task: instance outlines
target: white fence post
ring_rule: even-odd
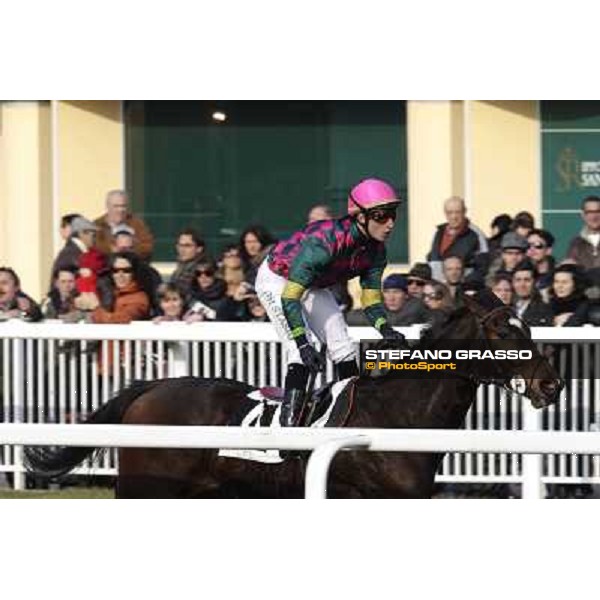
[[[14,422],[19,423],[24,422],[25,395],[24,360],[23,353],[24,339],[12,339],[12,390],[13,400]],[[21,490],[25,489],[25,475],[23,461],[23,445],[16,445],[14,448],[14,471],[13,486],[15,490]]]
[[[185,342],[170,342],[172,351],[172,362],[169,363],[168,376],[172,378],[181,377],[190,375],[189,362],[189,352],[190,344]]]
[[[522,454],[522,499],[541,499],[545,498],[545,487],[542,481],[542,454]],[[542,415],[540,410],[533,408],[528,400],[522,398],[523,406],[523,427],[525,431],[542,431]]]
[[[327,478],[331,462],[338,451],[347,448],[368,448],[371,442],[369,438],[365,436],[351,436],[325,442],[316,448],[312,453],[309,459],[306,472],[305,487],[305,499],[325,499],[327,496]]]

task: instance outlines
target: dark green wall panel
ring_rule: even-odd
[[[126,103],[127,180],[135,210],[143,215],[157,235],[156,260],[171,260],[174,256],[173,241],[178,229],[190,225],[197,227],[206,238],[211,251],[215,254],[226,242],[235,240],[246,225],[257,222],[265,225],[278,237],[286,236],[304,223],[309,206],[325,201],[341,212],[349,186],[363,177],[377,175],[390,179],[406,197],[406,144],[405,107],[403,102],[183,102],[152,101]],[[407,225],[404,217],[390,243],[390,255],[393,260],[405,261],[407,257]],[[210,116],[217,107],[228,115],[226,123],[215,123]]]
[[[562,260],[570,241],[580,230],[583,224],[579,214],[581,202],[586,196],[593,195],[600,196],[600,101],[542,101],[541,106],[542,130],[542,158],[543,226],[556,236],[555,256]]]

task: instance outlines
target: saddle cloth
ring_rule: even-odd
[[[354,378],[352,377],[326,386],[315,392],[313,396],[316,405],[313,413],[315,417],[309,427],[341,426],[348,416],[350,383]],[[253,391],[246,396],[251,402],[249,409],[245,407],[244,414],[234,418],[230,425],[245,427],[280,427],[281,400],[272,398],[277,396],[272,388],[268,388],[268,394],[263,394],[260,388]],[[284,461],[278,450],[240,449],[220,449],[218,453],[220,457],[235,458],[265,463],[280,463]]]

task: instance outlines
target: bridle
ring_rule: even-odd
[[[495,308],[488,313],[483,315],[476,314],[478,329],[478,339],[483,340],[486,346],[486,350],[492,350],[490,341],[486,335],[486,323],[499,315],[506,314],[512,318],[520,320],[510,306],[500,306]],[[499,385],[508,391],[515,391],[509,386],[514,376],[501,376],[484,378],[472,377],[478,383],[491,384],[495,384]],[[531,390],[536,373],[538,369],[546,359],[541,354],[535,359],[536,361],[531,376],[525,381],[526,385],[526,390]],[[498,368],[494,360],[493,364],[498,374]]]

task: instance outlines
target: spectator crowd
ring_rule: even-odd
[[[238,243],[225,246],[217,257],[211,257],[199,232],[191,228],[181,230],[174,241],[175,270],[165,278],[150,265],[155,238],[145,222],[130,211],[128,195],[122,190],[113,190],[106,195],[106,213],[92,221],[79,213],[62,216],[59,229],[65,244],[54,260],[47,295],[39,304],[22,290],[18,274],[9,267],[0,267],[0,319],[21,318],[26,320],[59,319],[67,322],[126,323],[139,320],[200,322],[205,321],[267,321],[267,316],[255,293],[254,284],[258,267],[276,240],[262,225],[252,225],[243,230]],[[445,221],[433,231],[430,251],[422,262],[416,263],[404,274],[391,274],[383,280],[382,291],[389,323],[396,326],[440,322],[460,303],[464,293],[472,293],[487,286],[530,326],[557,326],[600,325],[600,197],[590,196],[583,199],[581,207],[582,229],[569,245],[566,257],[559,262],[553,255],[554,234],[537,226],[531,213],[522,212],[514,216],[502,213],[493,219],[489,236],[470,221],[462,197],[451,197],[444,202]],[[360,309],[353,307],[351,297],[343,285],[334,291],[350,325],[363,325],[367,323]],[[306,221],[333,218],[331,208],[317,204],[310,211]]]

